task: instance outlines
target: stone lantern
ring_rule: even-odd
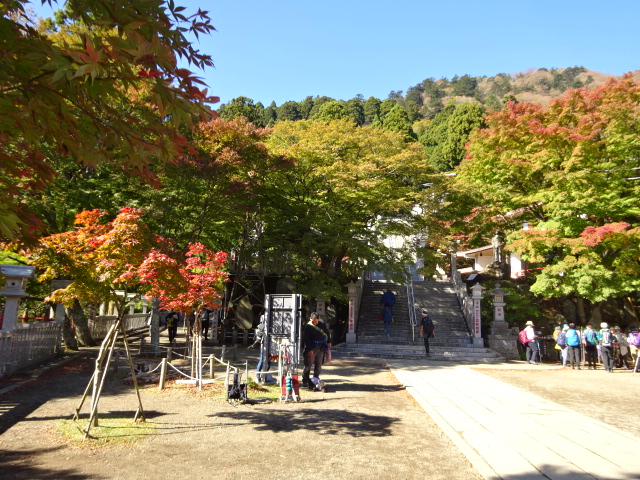
[[[356,320],[355,315],[356,309],[357,289],[357,285],[352,281],[347,285],[348,295],[348,328],[346,336],[346,343],[356,343],[356,335],[355,331],[356,325]]]
[[[504,301],[504,297],[509,294],[505,290],[501,289],[499,283],[496,282],[495,288],[491,293],[494,297],[494,318],[492,323],[492,327],[504,328],[508,328],[508,325],[505,320],[504,311],[504,307],[506,304]]]
[[[22,265],[0,265],[0,271],[5,277],[5,283],[4,290],[0,291],[0,295],[5,295],[5,305],[3,317],[2,330],[13,331],[17,323],[18,310],[20,299],[28,296],[26,289],[27,283],[30,278],[34,278],[35,267]]]
[[[505,319],[504,308],[506,304],[503,298],[509,294],[500,287],[499,283],[495,283],[495,289],[490,292],[494,298],[494,318],[491,324],[491,334],[487,336],[489,347],[505,356],[509,360],[516,360],[520,358],[517,350],[517,336],[513,335]]]

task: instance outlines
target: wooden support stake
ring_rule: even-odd
[[[164,388],[166,378],[167,368],[167,360],[168,359],[164,358],[161,361],[161,367],[159,385],[159,390],[163,390]]]

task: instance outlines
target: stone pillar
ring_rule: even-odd
[[[153,299],[151,303],[152,309],[151,313],[150,332],[150,337],[151,351],[153,355],[160,355],[160,313],[159,309],[160,301],[159,299]],[[146,314],[147,301],[143,299],[143,309]]]
[[[477,283],[470,289],[472,290],[473,312],[473,322],[472,343],[474,347],[484,347],[484,341],[481,334],[481,306],[482,292],[486,288]]]
[[[346,343],[356,343],[356,320],[355,316],[356,308],[357,296],[357,292],[356,283],[351,282],[347,285],[348,293],[348,328],[346,336]]]
[[[18,310],[20,299],[29,295],[25,292],[28,279],[35,277],[35,267],[22,265],[0,265],[0,271],[5,277],[5,285],[4,290],[0,291],[0,295],[5,295],[5,305],[3,317],[2,329],[8,331],[14,330],[17,323]]]
[[[489,348],[502,354],[508,360],[515,360],[519,359],[517,347],[517,336],[513,335],[505,319],[504,310],[505,304],[504,297],[509,293],[502,289],[497,281],[494,289],[491,293],[494,297],[494,318],[491,324],[491,334],[487,336]]]

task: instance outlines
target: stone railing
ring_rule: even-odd
[[[61,352],[61,339],[62,323],[53,321],[44,322],[18,323],[13,331],[0,331],[0,377],[7,376],[17,370],[50,358]]]
[[[98,316],[93,320],[89,320],[89,328],[93,339],[97,341],[102,340],[106,335],[113,322],[118,317],[114,316]],[[127,332],[147,327],[147,321],[149,314],[147,313],[137,313],[135,314],[126,314],[123,318],[123,323]]]
[[[473,317],[474,319],[473,310],[473,299],[468,293],[466,284],[462,280],[459,272],[456,270],[452,276],[452,283],[459,301],[465,321],[470,332],[474,332]]]

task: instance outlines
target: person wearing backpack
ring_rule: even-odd
[[[605,371],[612,373],[614,364],[613,347],[615,342],[615,338],[609,328],[607,323],[603,322],[600,326],[601,326],[601,330],[598,334],[598,338],[601,349],[601,353],[604,367]]]
[[[616,341],[614,346],[615,360],[615,366],[618,368],[629,369],[627,358],[627,354],[629,353],[629,347],[626,335],[624,335],[620,327],[613,327],[612,331]]]
[[[588,366],[588,369],[597,369],[597,346],[598,340],[596,332],[592,328],[592,327],[589,323],[584,331],[583,338],[583,344],[585,348],[585,352],[586,362]]]
[[[628,345],[629,343],[629,348],[633,363],[634,367],[638,362],[638,357],[640,350],[640,333],[637,328],[637,327],[633,326],[629,328],[629,333],[627,339]]]
[[[570,323],[567,331],[566,332],[566,340],[568,351],[568,360],[571,365],[571,368],[580,370],[581,358],[581,343],[580,336],[578,332],[575,327],[575,323]]]
[[[426,352],[426,356],[429,357],[430,355],[429,340],[435,336],[435,327],[433,322],[426,311],[423,311],[422,313],[420,325],[420,337],[424,338],[424,343]]]
[[[556,338],[556,348],[560,350],[561,357],[562,361],[562,366],[566,368],[567,362],[568,350],[566,340],[566,333],[569,328],[568,325],[565,324],[556,336],[554,333],[554,335]]]
[[[526,341],[525,345],[526,351],[526,358],[528,362],[535,365],[539,355],[539,352],[537,340],[537,335],[534,329],[534,325],[532,321],[527,321],[525,329],[523,331],[526,336]]]

